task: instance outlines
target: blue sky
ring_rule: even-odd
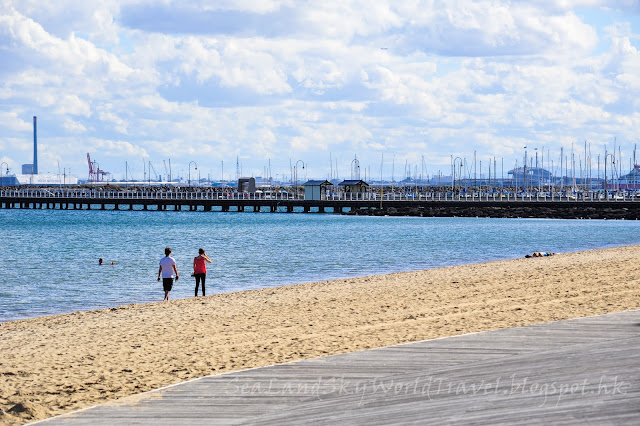
[[[563,0],[507,1],[293,1],[264,0],[186,1],[105,0],[100,2],[68,0],[51,2],[0,0],[0,159],[14,172],[32,160],[32,116],[38,115],[39,171],[57,173],[59,165],[82,179],[87,175],[86,152],[117,179],[124,177],[126,162],[134,176],[142,178],[143,164],[150,162],[160,174],[170,158],[174,176],[187,174],[191,160],[197,163],[201,176],[221,177],[234,178],[237,157],[244,175],[263,175],[270,163],[272,177],[289,176],[291,163],[305,162],[305,178],[349,177],[355,155],[368,175],[403,178],[407,171],[448,174],[452,156],[471,161],[474,155],[485,164],[494,156],[509,169],[522,160],[525,145],[559,162],[561,146],[567,154],[574,144],[577,164],[582,161],[584,140],[590,144],[594,170],[597,156],[618,146],[627,165],[640,138],[640,5],[638,1]]]

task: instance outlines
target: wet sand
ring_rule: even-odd
[[[510,260],[437,269],[322,282],[195,298],[37,318],[0,324],[0,424],[20,424],[202,376],[296,360],[453,335],[640,308],[640,246],[625,247],[555,255],[551,257]]]

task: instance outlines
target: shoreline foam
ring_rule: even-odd
[[[179,300],[36,318],[0,323],[0,423],[20,423],[43,418],[202,376],[284,362],[440,337],[634,309],[640,306],[640,272],[635,265],[640,258],[640,245],[555,255],[551,257],[510,260],[279,287]]]

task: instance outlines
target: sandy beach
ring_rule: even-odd
[[[21,424],[202,376],[296,360],[452,335],[635,309],[640,308],[640,245],[534,258],[502,261],[429,270],[314,283],[108,309],[0,323],[0,424]]]

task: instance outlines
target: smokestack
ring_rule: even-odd
[[[37,152],[37,118],[35,115],[33,118],[33,129],[34,145],[33,166],[33,174],[38,174]]]

